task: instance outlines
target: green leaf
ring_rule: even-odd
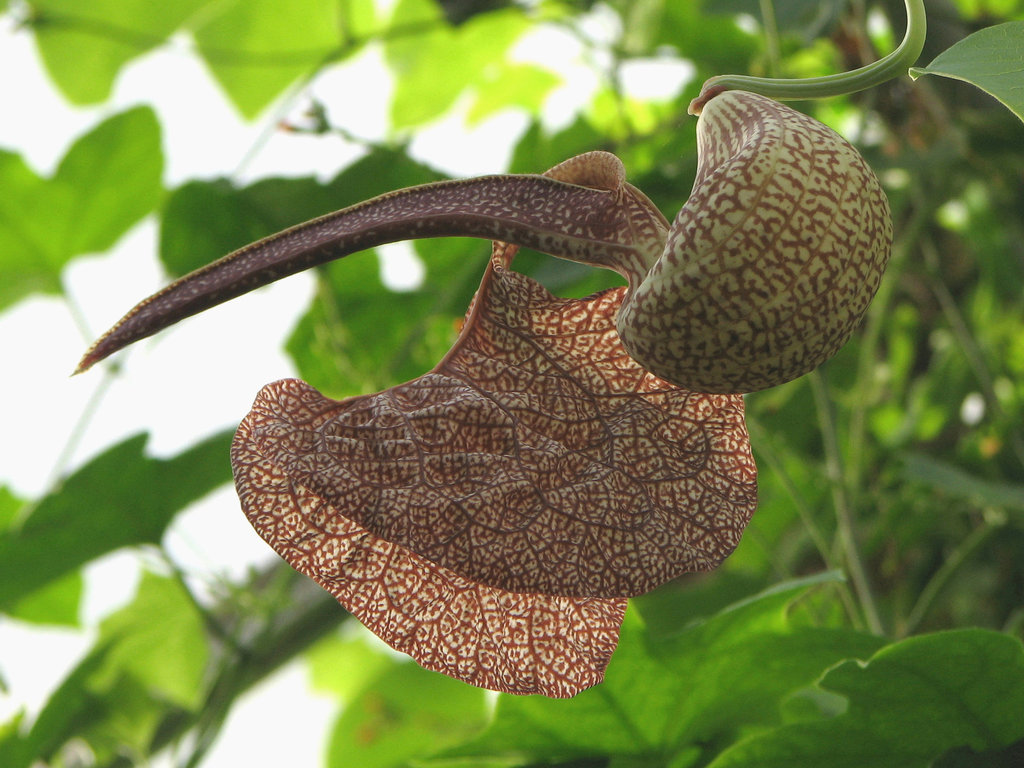
[[[80,572],[71,572],[35,591],[26,596],[10,609],[8,613],[13,618],[32,623],[52,625],[79,626],[79,608],[84,587],[84,580]]]
[[[340,696],[345,701],[351,700],[383,673],[385,669],[394,664],[394,655],[387,652],[379,643],[371,645],[364,630],[354,635],[348,634],[344,637],[334,634],[321,641],[306,654],[311,684],[315,690]]]
[[[540,173],[574,156],[591,150],[604,144],[606,138],[584,118],[579,118],[572,125],[552,135],[546,134],[539,121],[533,123],[520,139],[514,150],[509,169],[509,173]]]
[[[290,218],[289,210],[294,207],[296,199],[305,200],[315,195],[317,186],[314,179],[267,179],[241,191],[228,181],[222,179],[213,181],[191,181],[171,192],[162,212],[159,249],[161,261],[169,273],[176,276],[183,275],[249,243],[312,216],[306,212]],[[263,205],[269,195],[259,194],[263,191],[270,192],[280,205]],[[316,208],[314,215],[323,211]]]
[[[146,754],[156,729],[170,707],[198,709],[204,702],[203,679],[209,653],[201,619],[193,602],[178,581],[144,572],[134,600],[102,622],[95,646],[53,692],[29,732],[0,745],[0,755],[11,759],[4,766],[26,766],[40,760],[47,760],[72,739],[86,743],[98,765],[128,754]]]
[[[0,533],[13,524],[25,503],[24,501],[15,496],[13,492],[6,486],[0,485]]]
[[[50,238],[71,255],[103,251],[113,246],[125,231],[155,207],[162,193],[161,178],[163,166],[160,127],[154,112],[149,107],[136,107],[109,118],[73,145],[61,162],[53,181],[60,193],[59,201],[69,206],[71,210],[50,210]]]
[[[84,583],[81,573],[72,572],[33,592],[23,598],[7,612],[14,618],[31,623],[71,626],[79,626],[79,609]],[[4,486],[0,486],[0,538],[13,527],[18,517],[27,506],[25,502],[17,498]],[[0,679],[0,692],[4,692],[2,679]]]
[[[87,681],[103,662],[106,649],[101,646],[93,649],[72,671],[49,697],[28,733],[9,737],[0,750],[0,756],[4,757],[4,768],[26,768],[40,760],[48,760],[67,740],[80,733],[107,715],[110,709],[110,702],[88,688]]]
[[[980,751],[976,751],[966,747],[957,748],[948,752],[933,764],[932,768],[1018,768],[1024,764],[1024,738],[1004,748]]]
[[[479,85],[478,92],[466,118],[468,123],[472,125],[501,110],[511,107],[518,107],[534,114],[539,112],[546,96],[561,83],[561,79],[549,70],[528,64],[506,65],[501,68],[487,71]]]
[[[142,434],[112,447],[68,478],[59,490],[43,499],[21,526],[0,533],[0,610],[9,611],[30,593],[103,554],[127,546],[159,542],[166,527],[178,511],[231,479],[228,454],[231,436],[226,432],[208,439],[167,461],[144,456],[146,437]]]
[[[936,489],[957,497],[969,499],[983,506],[1003,507],[1024,512],[1024,485],[1005,482],[990,481],[967,472],[950,463],[922,454],[907,454],[905,461],[905,473],[908,478],[923,482]]]
[[[76,0],[30,0],[29,4],[38,48],[49,75],[68,100],[76,104],[89,104],[104,101],[109,97],[116,75],[127,62],[164,43],[167,37],[198,9],[210,0],[174,0],[170,2],[153,3],[148,0],[90,0],[86,3]]]
[[[27,768],[34,758],[22,733],[23,724],[25,719],[25,714],[23,710],[18,712],[7,721],[0,725],[0,763],[7,768]],[[2,691],[6,693],[6,687]]]
[[[504,80],[501,74],[507,49],[529,27],[526,18],[517,10],[500,11],[475,16],[457,28],[450,27],[442,20],[439,9],[428,0],[400,0],[394,12],[394,24],[415,22],[424,25],[424,31],[415,35],[395,36],[386,43],[385,50],[388,64],[395,76],[395,88],[391,109],[392,126],[397,129],[414,127],[440,116],[452,106],[461,93],[471,86],[483,86],[487,81]]]
[[[605,756],[646,757],[662,765],[681,755],[697,755],[729,740],[749,727],[781,723],[782,703],[791,694],[813,683],[827,668],[846,658],[866,658],[880,646],[880,640],[845,630],[797,626],[789,615],[789,606],[815,584],[835,580],[830,574],[787,583],[740,602],[668,639],[652,638],[633,609],[627,612],[618,648],[608,669],[605,682],[567,702],[528,697],[500,696],[493,724],[480,737],[445,754],[444,758],[473,758],[498,754],[516,758],[512,766],[552,760],[578,760]]]
[[[681,632],[697,618],[705,619],[730,605],[764,588],[770,582],[744,571],[733,571],[718,569],[711,577],[674,580],[646,594],[633,598],[633,604],[638,610],[644,621],[648,633],[653,637],[663,637]]]
[[[165,702],[155,697],[130,674],[122,674],[111,680],[105,680],[101,689],[92,678],[86,682],[86,686],[97,693],[104,705],[98,710],[101,716],[93,717],[79,728],[67,733],[70,742],[84,742],[95,757],[96,765],[108,765],[127,753],[138,755],[144,754],[149,750],[155,733],[168,708]]]
[[[45,237],[45,204],[36,201],[46,199],[46,182],[36,176],[18,155],[0,149],[0,187],[9,192],[4,208],[0,210],[0,267],[7,278],[0,283],[0,309],[12,304],[23,296],[36,291],[60,292],[61,288],[59,280],[59,264],[55,267],[50,264],[49,245]]]
[[[209,654],[202,620],[192,599],[179,581],[145,571],[135,597],[130,604],[108,617],[101,623],[98,642],[108,648],[104,664],[94,677],[91,684],[104,689],[122,674],[130,675],[150,693],[179,707],[195,710],[203,703],[202,679]]]
[[[214,77],[224,88],[230,99],[246,118],[254,118],[290,85],[302,77],[308,77],[345,51],[343,36],[348,18],[344,11],[345,4],[330,0],[229,0],[209,6],[200,23],[192,28],[195,40]]]
[[[391,667],[366,688],[360,696],[347,705],[332,731],[327,756],[327,768],[346,768],[353,765],[362,768],[387,768],[407,765],[409,760],[444,748],[465,739],[483,726],[487,716],[487,692],[426,670],[410,663],[403,663]]]
[[[1015,638],[988,630],[966,629],[913,637],[882,649],[865,664],[849,660],[829,671],[818,684],[821,689],[845,696],[849,703],[846,712],[828,720],[787,725],[739,743],[711,764],[715,768],[734,766],[843,768],[869,765],[875,768],[927,766],[952,748],[965,747],[978,751],[1004,747],[1024,737],[1024,645]]]
[[[1024,25],[1024,21],[1011,21],[979,30],[958,42],[940,54],[927,67],[913,68],[909,71],[913,78],[928,74],[937,75],[970,83],[996,98],[1024,122]]]
[[[4,191],[4,206],[0,213],[0,271],[5,277],[0,283],[0,309],[33,292],[61,293],[60,272],[67,262],[76,255],[108,250],[133,225],[155,208],[161,195],[162,157],[159,126],[152,110],[140,106],[111,117],[74,143],[50,180],[37,177],[17,155],[0,150],[0,186]]]
[[[717,15],[717,1],[701,0],[678,2],[671,0],[651,0],[641,3],[630,0],[612,0],[612,5],[621,13],[623,28],[622,48],[628,55],[648,55],[657,50],[670,47],[678,51],[683,58],[691,59],[698,66],[697,86],[701,82],[703,70],[714,74],[746,70],[747,58],[756,40],[755,35],[741,31],[732,17]],[[746,2],[748,14],[756,9],[757,3]]]

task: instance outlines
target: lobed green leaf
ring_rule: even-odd
[[[246,118],[254,118],[298,79],[310,76],[344,52],[344,34],[349,17],[345,13],[345,4],[329,0],[235,0],[211,5],[193,28],[193,33],[201,55],[208,65],[212,74],[234,104]]]
[[[821,680],[818,688],[844,696],[848,702],[846,711],[830,719],[786,725],[738,743],[712,763],[712,768],[727,768],[731,766],[846,768],[869,765],[875,768],[923,768],[948,751],[962,746],[977,751],[1006,747],[1024,736],[1024,647],[1019,640],[990,630],[963,629],[913,637],[881,649],[865,663],[849,660],[830,670]]]
[[[950,463],[920,453],[911,453],[906,456],[905,471],[907,477],[924,483],[939,491],[955,496],[968,499],[982,506],[1002,507],[1020,512],[1024,510],[1024,485],[1006,482],[991,481],[968,472]]]
[[[50,760],[70,742],[77,741],[87,746],[98,765],[126,756],[146,754],[156,731],[168,709],[196,709],[204,702],[204,676],[209,654],[202,621],[190,597],[178,581],[145,572],[133,601],[104,620],[95,645],[52,693],[30,729],[17,727],[0,737],[0,752],[5,768],[25,768],[39,760]]]
[[[393,129],[403,129],[418,126],[440,116],[451,107],[462,92],[471,87],[486,87],[488,80],[500,79],[506,53],[512,44],[529,26],[523,14],[516,10],[503,10],[474,16],[457,28],[452,28],[444,21],[438,8],[427,0],[400,0],[394,12],[394,19],[406,19],[421,26],[417,35],[396,36],[386,42],[385,55],[395,79],[395,88],[391,109],[391,121]]]
[[[205,440],[171,459],[153,459],[144,455],[146,436],[140,435],[112,447],[66,479],[59,490],[42,499],[22,525],[0,532],[0,611],[9,612],[26,596],[99,556],[126,546],[158,543],[167,526],[179,510],[231,479],[228,457],[230,434],[221,434]]]
[[[408,765],[410,759],[439,750],[465,739],[483,726],[487,716],[487,692],[464,684],[407,662],[389,667],[368,684],[358,696],[348,703],[333,728],[328,747],[326,765],[330,768],[344,768],[355,765],[365,768],[397,768]]]
[[[781,723],[783,701],[795,692],[813,683],[825,669],[846,658],[868,658],[882,641],[851,631],[797,626],[789,616],[789,607],[813,585],[836,580],[833,573],[786,583],[742,601],[669,637],[653,638],[633,608],[627,613],[618,647],[602,684],[565,703],[530,697],[500,696],[493,723],[477,739],[440,755],[441,760],[505,756],[513,766],[556,759],[566,761],[609,756],[641,758],[664,764],[682,756],[711,756],[747,728]]]
[[[519,107],[532,114],[539,113],[545,99],[550,92],[561,83],[561,79],[549,70],[530,64],[506,65],[498,69],[486,70],[466,118],[470,126],[504,109],[511,107]],[[545,166],[536,170],[544,170]]]
[[[198,709],[203,703],[203,677],[209,654],[203,622],[191,597],[179,581],[144,571],[133,601],[101,622],[97,643],[107,648],[104,662],[92,680],[92,684],[102,689],[122,675],[129,675],[150,694],[179,707],[192,710]]]
[[[153,4],[147,0],[91,0],[86,3],[75,0],[29,0],[37,46],[47,72],[66,98],[73,104],[92,104],[101,102],[109,98],[116,76],[126,63],[166,42],[166,38],[210,0],[175,0]]]
[[[160,141],[160,127],[151,108],[137,107],[113,116],[73,143],[51,179],[40,178],[16,155],[0,150],[0,188],[4,189],[4,206],[0,213],[0,270],[6,277],[0,284],[0,310],[33,292],[61,293],[60,270],[76,255],[106,251],[139,220],[154,209],[162,193],[161,178],[163,163]]]
[[[84,657],[49,697],[45,705],[30,727],[26,729],[20,716],[6,730],[0,742],[0,752],[5,768],[28,768],[41,759],[48,759],[73,735],[80,733],[108,715],[115,708],[104,697],[88,689],[87,680],[99,667],[103,660],[105,649],[97,646]]]

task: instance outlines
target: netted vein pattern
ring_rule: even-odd
[[[614,290],[583,301],[556,299],[530,279],[497,265],[490,268],[460,341],[434,372],[377,394],[333,401],[308,388],[270,384],[256,402],[262,415],[251,432],[256,451],[366,530],[472,580],[505,590],[579,596],[621,597],[643,593],[682,573],[713,569],[735,548],[756,504],[755,479],[740,397],[698,394],[677,388],[643,371],[624,353],[611,323],[622,290]]]
[[[624,353],[612,323],[624,289],[614,289],[583,300],[555,298],[531,279],[507,269],[512,250],[498,245],[455,347],[431,373],[378,394],[333,401],[296,379],[265,386],[236,436],[233,459],[240,498],[253,527],[295,568],[314,577],[377,634],[425,666],[495,690],[569,695],[599,680],[616,641],[625,596],[644,592],[683,572],[711,569],[733,550],[756,505],[756,479],[739,396],[695,394],[644,372]]]
[[[516,694],[540,694],[557,698],[569,697],[601,681],[614,650],[627,601],[623,599],[577,598],[509,592],[475,583],[404,548],[376,537],[338,512],[316,494],[289,479],[279,468],[253,450],[251,430],[262,414],[254,409],[239,427],[232,451],[237,490],[245,513],[264,539],[298,571],[314,579],[382,639],[426,668],[484,688]],[[294,380],[281,383],[282,388],[300,390],[306,385]]]

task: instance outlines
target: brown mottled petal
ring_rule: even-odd
[[[556,298],[532,280],[506,268],[513,249],[498,245],[457,344],[439,365],[427,375],[377,394],[334,401],[301,383],[271,384],[260,393],[249,422],[251,449],[290,479],[375,536],[398,545],[464,578],[504,590],[581,597],[620,597],[643,593],[682,573],[712,569],[733,550],[756,505],[756,477],[740,397],[691,393],[648,374],[625,353],[612,324],[625,289],[613,289],[582,300]]]
[[[510,693],[568,697],[600,682],[615,647],[626,605],[626,599],[576,598],[510,592],[477,584],[402,547],[377,537],[342,515],[320,496],[289,478],[283,469],[260,453],[251,432],[258,428],[263,414],[254,409],[238,428],[232,448],[232,461],[237,489],[245,514],[262,537],[297,570],[318,582],[379,637],[426,668],[483,688]],[[306,385],[294,380],[274,384],[281,397],[303,397]]]
[[[545,175],[504,175],[434,183],[395,191],[296,226],[244,247],[187,275],[135,306],[85,353],[75,372],[79,373],[129,344],[154,334],[183,319],[299,271],[379,245],[402,240],[449,236],[468,236],[512,241],[561,258],[617,269],[635,283],[648,269],[663,249],[668,223],[641,191],[624,182],[624,171],[618,158],[606,152],[590,152],[567,161]]]

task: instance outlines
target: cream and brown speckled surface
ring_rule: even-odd
[[[777,385],[807,373],[835,354],[853,333],[877,289],[891,251],[892,225],[888,202],[874,173],[855,149],[824,124],[764,96],[730,90],[709,100],[698,122],[699,167],[692,194],[673,223],[664,254],[621,309],[618,326],[627,350],[641,365],[663,377],[698,391],[749,392]]]

